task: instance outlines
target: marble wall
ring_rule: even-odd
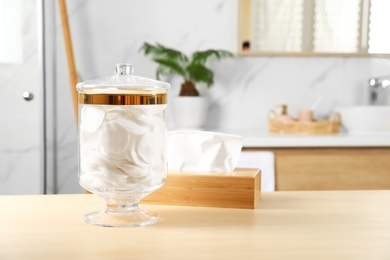
[[[92,79],[112,75],[115,63],[132,63],[135,67],[135,74],[146,77],[154,77],[156,65],[138,51],[145,40],[152,43],[158,42],[189,53],[195,50],[211,48],[225,49],[236,52],[237,48],[237,1],[213,0],[193,0],[189,1],[171,0],[146,0],[142,1],[130,0],[68,0],[68,11],[76,65],[80,80]],[[249,129],[267,132],[266,117],[267,111],[276,104],[288,103],[290,114],[296,114],[300,108],[308,107],[321,95],[322,101],[315,112],[315,117],[327,117],[335,106],[362,104],[367,102],[367,81],[370,77],[390,74],[390,60],[385,58],[350,57],[236,57],[232,59],[212,63],[211,67],[215,70],[215,84],[207,93],[211,103],[209,110],[206,128],[224,131],[234,131],[234,129]],[[81,190],[77,182],[77,133],[69,87],[69,78],[58,8],[54,8],[55,17],[54,30],[55,55],[54,70],[54,82],[56,93],[57,179],[57,191],[61,193],[80,192]],[[178,93],[178,82],[173,80],[171,96]],[[174,130],[174,121],[168,112],[168,127]]]

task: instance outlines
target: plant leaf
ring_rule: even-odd
[[[219,59],[229,57],[233,57],[233,55],[231,52],[223,50],[214,50],[213,49],[209,50],[196,52],[193,53],[192,58],[192,63],[194,63],[205,64],[209,58],[215,57],[215,58]]]
[[[140,50],[144,52],[145,55],[151,56],[154,61],[159,64],[156,73],[156,77],[158,78],[162,75],[172,75],[176,74],[183,77],[184,81],[188,79],[188,73],[185,69],[189,62],[187,56],[181,52],[174,49],[168,48],[158,43],[155,45],[150,44],[145,42]]]
[[[213,83],[213,81],[214,73],[209,69],[205,66],[201,64],[192,63],[186,68],[189,74],[189,79],[194,82],[196,83],[201,82],[206,83],[209,88]]]
[[[154,61],[159,64],[159,65],[156,72],[157,79],[158,77],[159,79],[160,75],[167,75],[165,76],[177,74],[181,76],[186,80],[187,76],[187,74],[184,68],[182,67],[174,61],[166,59],[159,58],[155,58]]]
[[[174,49],[168,48],[158,43],[156,45],[152,45],[148,43],[144,43],[140,50],[144,52],[145,55],[148,55],[155,59],[157,58],[160,59],[164,59],[174,61],[181,64],[189,62],[188,61],[188,57],[183,53]]]

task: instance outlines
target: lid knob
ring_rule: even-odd
[[[131,64],[116,64],[115,69],[115,75],[122,76],[129,76],[133,75],[133,65]]]

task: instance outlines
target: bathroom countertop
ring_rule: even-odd
[[[315,191],[263,192],[258,198],[256,209],[238,209],[207,207],[150,205],[140,204],[143,209],[156,212],[162,216],[162,220],[154,225],[136,228],[107,228],[88,224],[83,221],[83,216],[89,212],[102,209],[105,202],[97,196],[86,194],[7,196],[0,196],[0,205],[5,209],[0,216],[0,231],[1,259],[173,259],[390,259],[389,238],[390,190],[374,191],[365,191]]]
[[[277,134],[271,134],[264,130],[242,129],[220,129],[216,130],[209,130],[212,131],[239,135],[243,137],[243,147],[248,148],[287,147],[361,147],[390,147],[390,133],[386,134],[355,134],[341,133],[333,135],[299,135]]]

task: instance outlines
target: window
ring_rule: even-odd
[[[384,24],[390,10],[390,0],[241,0],[240,8],[249,10],[240,10],[240,20],[247,20],[247,22],[240,21],[240,44],[246,43],[246,47],[250,42],[250,51],[261,52],[313,53],[331,53],[352,54],[356,53],[375,54],[390,53],[390,33]],[[250,26],[249,31],[241,26]]]

